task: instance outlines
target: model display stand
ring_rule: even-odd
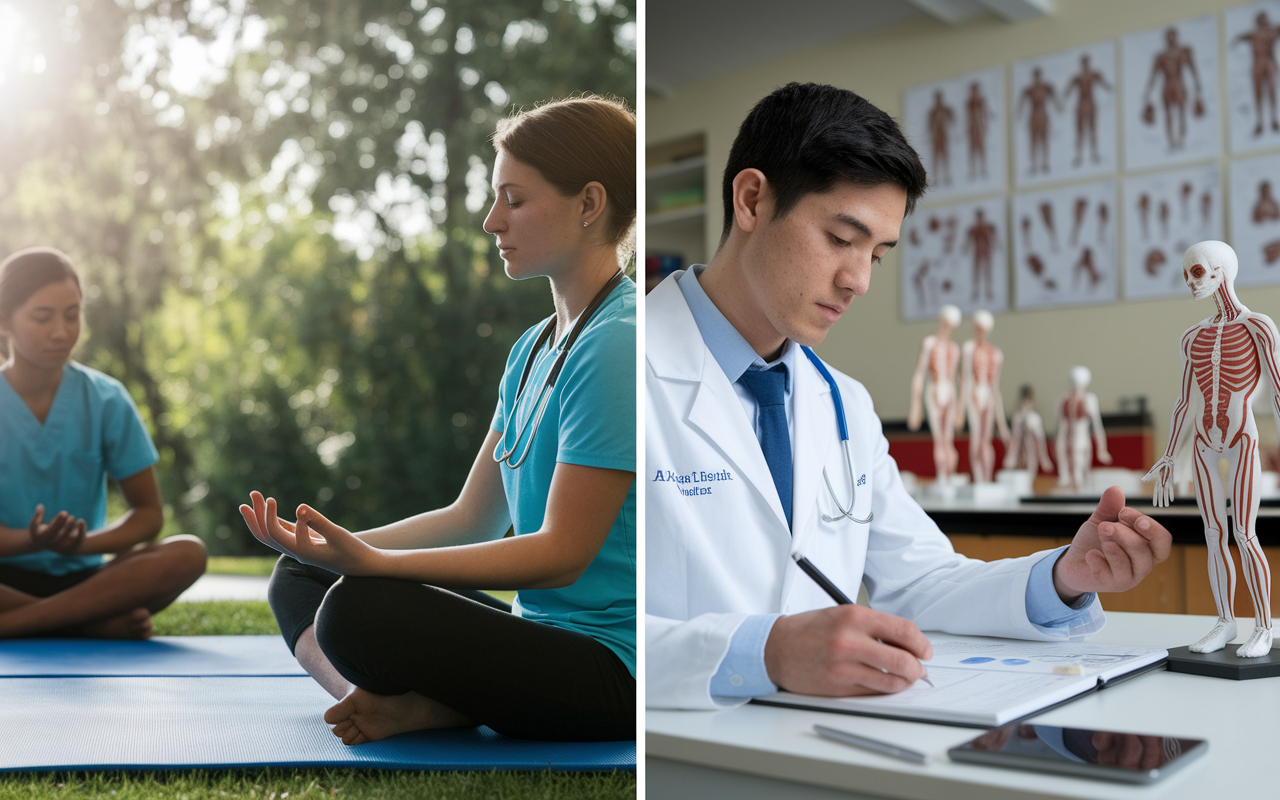
[[[970,468],[974,485],[992,483],[995,467],[995,450],[991,440],[996,432],[1007,447],[1011,438],[1005,419],[999,384],[1003,363],[1003,351],[986,340],[994,326],[994,317],[984,309],[973,314],[975,339],[964,342],[962,350],[961,385],[961,405],[967,412],[970,448]]]
[[[1091,430],[1097,458],[1102,464],[1110,464],[1112,460],[1108,451],[1096,394],[1086,391],[1091,379],[1091,370],[1082,366],[1074,366],[1069,373],[1071,388],[1062,396],[1057,405],[1058,430],[1056,443],[1059,475],[1059,490],[1064,493],[1079,494],[1089,486],[1088,478],[1094,452],[1091,442]]]
[[[927,412],[933,448],[936,479],[935,484],[941,491],[953,486],[952,479],[956,472],[959,456],[955,446],[954,436],[962,421],[957,409],[956,373],[959,361],[959,346],[949,338],[961,320],[961,313],[955,305],[945,305],[940,309],[938,333],[927,336],[923,341],[917,366],[912,379],[908,429],[918,431],[922,423],[922,409]],[[926,374],[929,380],[926,392]]]
[[[1168,444],[1164,454],[1145,478],[1156,482],[1152,505],[1165,508],[1174,498],[1174,458],[1185,437],[1191,438],[1199,509],[1204,521],[1210,583],[1219,617],[1211,631],[1189,648],[1192,653],[1207,654],[1222,650],[1238,633],[1232,602],[1235,588],[1235,571],[1227,539],[1227,497],[1231,498],[1233,528],[1255,614],[1255,632],[1234,653],[1239,660],[1267,657],[1272,645],[1269,567],[1256,533],[1261,475],[1256,426],[1250,407],[1250,399],[1266,376],[1273,392],[1273,409],[1280,429],[1280,373],[1277,368],[1276,347],[1280,334],[1271,318],[1250,311],[1237,299],[1233,284],[1239,268],[1235,251],[1223,242],[1205,241],[1188,247],[1183,259],[1184,280],[1196,301],[1212,297],[1218,313],[1196,324],[1183,335],[1180,348],[1183,370],[1180,395],[1173,411]],[[1188,427],[1185,423],[1193,391],[1198,390],[1203,399],[1203,412]],[[1224,458],[1229,463],[1225,483],[1218,465]]]
[[[1244,680],[1280,676],[1280,651],[1270,651],[1257,657],[1240,657],[1232,650],[1225,648],[1206,653],[1195,652],[1190,645],[1168,649],[1167,670],[1174,672],[1235,680]]]

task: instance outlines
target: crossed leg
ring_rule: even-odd
[[[206,556],[204,545],[197,537],[183,535],[145,544],[120,554],[84,581],[47,597],[40,597],[0,584],[0,638],[55,634],[112,638],[148,638],[151,632],[150,617],[170,604],[204,572]]]

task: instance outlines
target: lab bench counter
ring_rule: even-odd
[[[945,751],[980,734],[976,729],[749,705],[715,712],[649,710],[646,715],[646,795],[674,800],[734,797],[743,800],[771,797],[818,799],[883,798],[993,800],[1008,798],[1087,798],[1091,800],[1150,798],[1268,797],[1276,795],[1275,753],[1280,752],[1280,724],[1270,709],[1280,708],[1280,677],[1241,682],[1157,671],[1073,701],[1035,719],[1038,723],[1208,739],[1210,748],[1204,756],[1154,786],[1143,787],[951,762]],[[1168,648],[1194,641],[1213,625],[1213,617],[1109,612],[1107,627],[1088,641],[1122,645]],[[827,741],[813,733],[813,724],[824,724],[925,751],[929,760],[921,766]]]
[[[1013,500],[997,504],[978,504],[970,500],[936,500],[925,495],[919,499],[920,504],[944,533],[1050,537],[1071,537],[1096,508],[1096,501],[1062,502],[1052,499],[1018,501]],[[1128,505],[1157,520],[1168,529],[1176,544],[1204,544],[1204,526],[1195,504],[1178,504],[1165,508],[1152,507],[1149,496],[1129,499]],[[1280,506],[1262,506],[1258,511],[1257,532],[1262,544],[1280,546]]]
[[[948,537],[957,553],[987,561],[1022,556],[1068,544],[1081,525],[1094,511],[1097,500],[1069,503],[1053,501],[1031,502],[1010,501],[997,505],[978,505],[969,500],[941,501],[924,496],[920,504]],[[1100,596],[1106,610],[1182,614],[1217,614],[1208,579],[1208,553],[1197,505],[1180,504],[1165,508],[1152,508],[1149,498],[1134,498],[1130,505],[1157,520],[1169,530],[1174,543],[1168,560],[1156,565],[1152,573],[1136,587],[1127,592]],[[1280,507],[1262,506],[1257,517],[1257,534],[1272,570],[1280,565]],[[1235,602],[1236,614],[1247,619],[1253,615],[1250,597],[1242,581],[1238,581]],[[1280,614],[1280,593],[1273,593],[1271,601],[1273,615]],[[1230,546],[1238,576],[1242,574],[1237,548]]]

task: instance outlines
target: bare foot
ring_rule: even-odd
[[[1203,653],[1211,653],[1222,649],[1236,636],[1237,628],[1235,619],[1227,620],[1220,617],[1210,632],[1189,647],[1190,652]]]
[[[1248,641],[1237,650],[1236,655],[1241,658],[1252,658],[1264,656],[1270,652],[1272,645],[1272,632],[1266,628],[1257,625]]]
[[[457,727],[475,727],[477,723],[441,703],[413,692],[398,696],[379,695],[355,686],[347,696],[326,711],[324,721],[333,726],[333,733],[342,739],[344,744],[351,746],[372,742],[400,733],[418,730]]]
[[[138,608],[129,612],[80,626],[77,631],[82,635],[95,638],[136,639],[146,639],[152,636],[152,624],[150,612],[145,608]]]

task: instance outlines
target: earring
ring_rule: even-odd
[[[583,227],[587,227],[589,226],[589,222],[588,221],[584,221],[583,223]]]

